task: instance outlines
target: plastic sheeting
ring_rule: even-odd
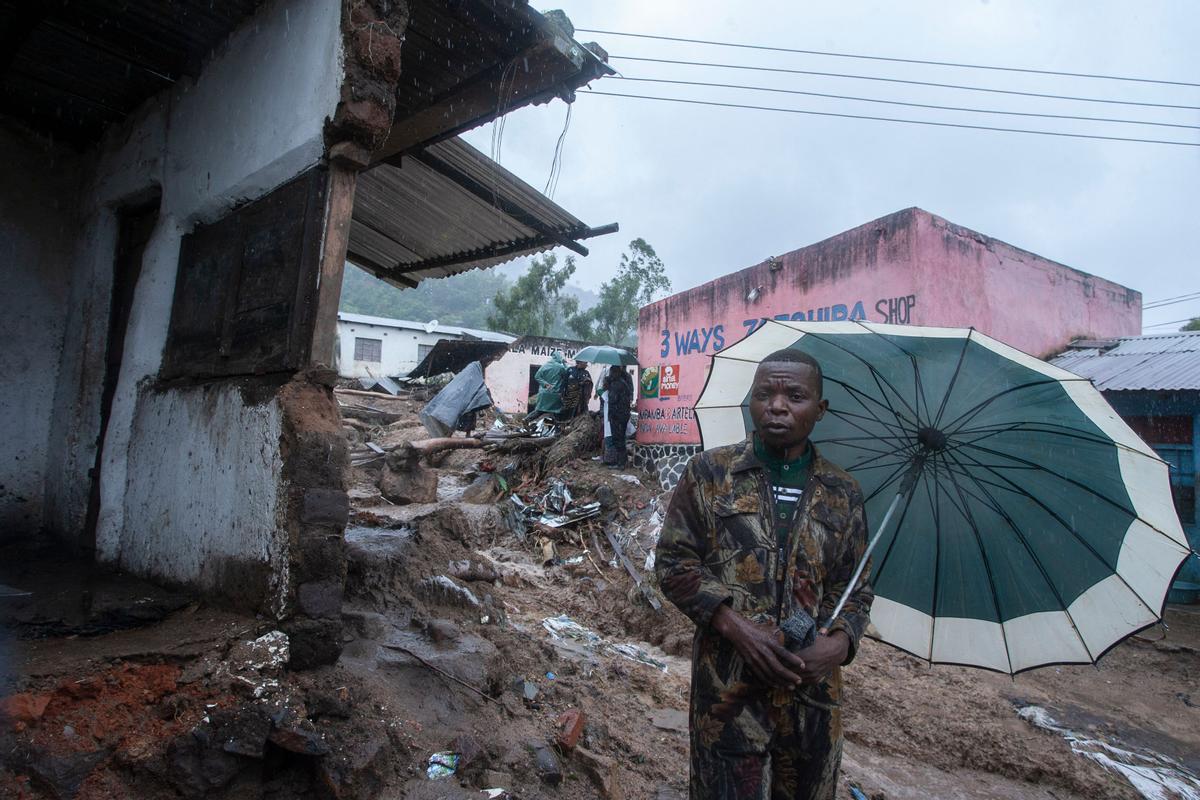
[[[479,362],[473,362],[458,373],[424,408],[419,415],[420,421],[432,436],[443,437],[450,436],[455,431],[458,420],[463,414],[481,410],[491,406],[494,402],[484,383],[483,370]]]

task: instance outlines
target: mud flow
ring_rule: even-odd
[[[691,623],[662,598],[653,580],[652,555],[669,497],[645,472],[600,464],[600,421],[585,415],[549,435],[519,435],[484,416],[478,445],[433,447],[417,416],[424,398],[339,394],[352,460],[347,580],[338,611],[344,624],[341,658],[333,665],[298,672],[289,636],[266,619],[233,614],[116,574],[64,573],[54,580],[38,558],[4,559],[7,668],[0,749],[0,797],[33,798],[655,798],[686,798]],[[1170,607],[1167,629],[1151,630],[1116,647],[1094,667],[1049,667],[1011,678],[981,671],[929,665],[875,641],[866,641],[845,673],[845,750],[839,798],[1190,798],[1200,766],[1200,616],[1195,607]],[[1147,767],[1158,769],[1158,784],[1136,777]]]

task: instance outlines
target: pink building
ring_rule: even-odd
[[[886,216],[817,243],[727,275],[640,309],[638,358],[644,370],[639,401],[638,460],[656,471],[664,485],[673,485],[686,458],[698,450],[700,439],[691,410],[704,385],[712,354],[746,336],[766,319],[855,320],[941,326],[970,326],[1038,357],[1056,354],[1075,338],[1107,338],[1140,334],[1142,294],[960,226],[915,207]]]

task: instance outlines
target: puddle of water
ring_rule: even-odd
[[[1057,733],[1067,740],[1073,752],[1091,759],[1126,778],[1146,800],[1200,800],[1200,778],[1178,762],[1168,757],[1149,750],[1134,750],[1116,746],[1102,740],[1088,738],[1061,725],[1042,707],[1030,705],[1019,709],[1017,715],[1036,727]]]

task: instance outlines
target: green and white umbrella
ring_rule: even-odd
[[[811,437],[823,455],[852,472],[864,491],[869,520],[882,520],[872,540],[873,623],[880,639],[931,662],[961,664],[1014,673],[1050,663],[1091,663],[1123,638],[1158,621],[1170,583],[1190,550],[1172,503],[1167,465],[1122,421],[1088,381],[972,330],[841,322],[770,322],[716,355],[696,411],[705,449],[742,441],[753,428],[748,409],[749,391],[758,362],[777,349],[791,348],[809,353],[822,365],[829,410]]]

